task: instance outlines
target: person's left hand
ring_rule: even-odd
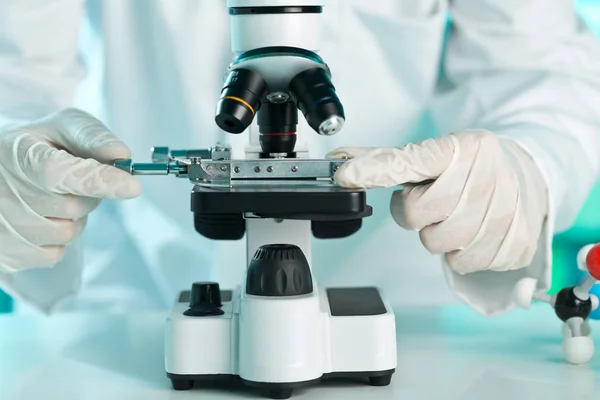
[[[500,140],[490,132],[479,130],[463,132],[408,145],[402,148],[339,148],[328,154],[329,158],[351,157],[336,173],[335,180],[341,186],[349,188],[378,188],[404,185],[401,190],[394,192],[391,201],[392,218],[402,227],[419,231],[421,242],[433,254],[445,254],[446,262],[451,269],[461,274],[485,270],[503,271],[519,269],[530,264],[537,248],[538,239],[547,213],[547,187],[538,169],[528,154],[513,141],[506,139]]]

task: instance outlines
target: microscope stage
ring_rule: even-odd
[[[191,202],[191,211],[198,214],[237,214],[252,213],[267,218],[298,219],[309,219],[313,220],[324,219],[342,220],[363,218],[372,215],[372,209],[367,204],[366,194],[364,190],[345,189],[335,186],[294,186],[290,185],[272,186],[248,186],[217,188],[210,188],[197,185],[192,189]]]

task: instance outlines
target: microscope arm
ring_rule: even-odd
[[[300,48],[315,52],[320,50],[321,40],[322,12],[325,4],[325,0],[228,0],[227,4],[231,18],[231,44],[233,53],[237,54],[254,49],[270,47],[291,47]]]

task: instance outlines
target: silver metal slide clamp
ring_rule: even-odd
[[[208,186],[221,186],[286,184],[301,185],[306,184],[313,185],[317,182],[321,185],[334,184],[333,175],[347,159],[308,159],[288,158],[235,160],[231,160],[231,148],[223,145],[218,145],[212,148],[195,150],[171,150],[166,147],[156,147],[152,149],[152,163],[135,163],[130,160],[116,160],[114,166],[133,175],[173,175],[177,177],[188,178],[192,183]]]

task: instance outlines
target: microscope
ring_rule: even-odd
[[[324,0],[228,0],[234,58],[226,72],[225,82],[216,108],[215,121],[219,128],[234,135],[250,130],[250,143],[243,159],[235,159],[229,146],[218,144],[207,150],[170,150],[165,147],[153,148],[152,163],[134,163],[130,160],[119,160],[114,165],[134,175],[176,175],[192,182],[191,201],[195,230],[206,238],[217,240],[246,240],[247,275],[238,288],[224,289],[215,282],[196,282],[180,294],[167,318],[165,340],[165,368],[174,390],[188,390],[201,380],[233,377],[275,399],[290,398],[294,389],[315,384],[328,377],[364,378],[372,386],[388,386],[396,367],[396,331],[393,310],[377,287],[320,288],[312,274],[311,241],[313,237],[321,239],[342,238],[358,233],[363,219],[373,214],[364,190],[340,188],[332,177],[345,160],[311,159],[305,150],[297,148],[299,112],[303,115],[309,127],[320,135],[333,135],[341,130],[345,121],[344,109],[331,80],[331,71],[319,55],[319,26]]]

